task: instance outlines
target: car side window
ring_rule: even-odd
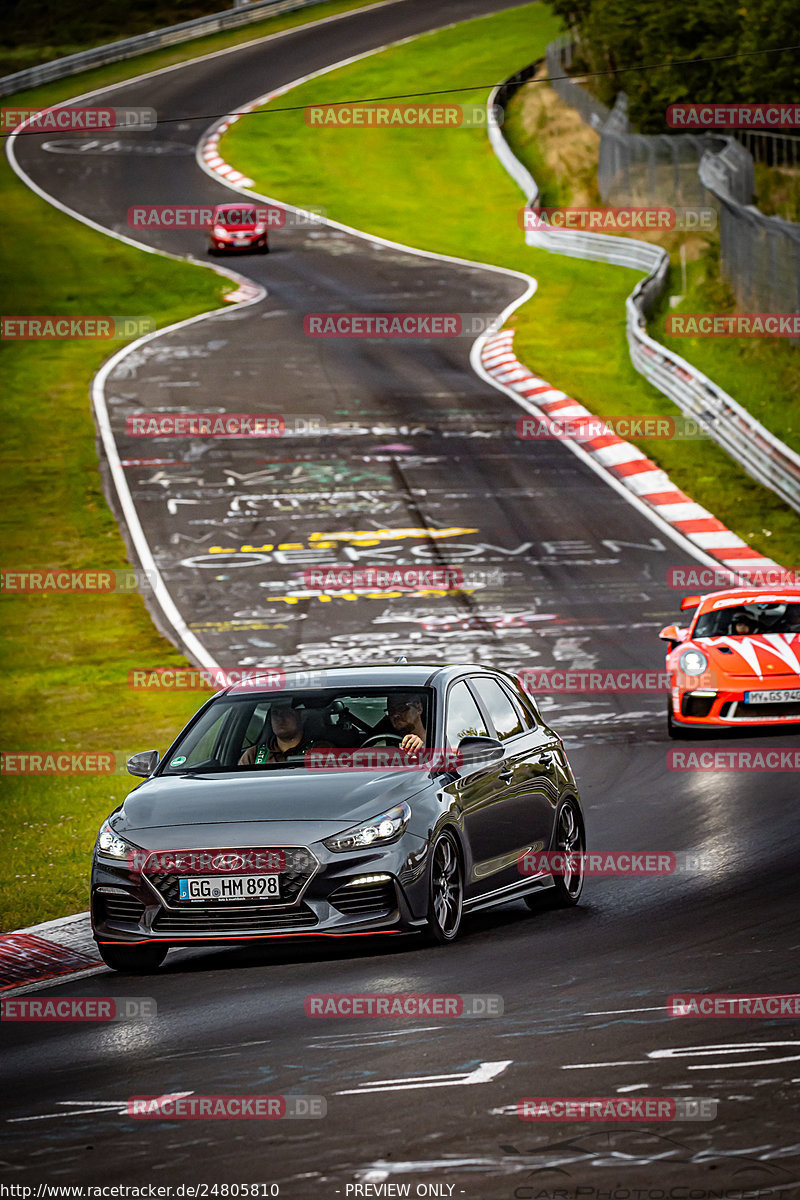
[[[500,685],[504,693],[508,695],[525,729],[535,729],[537,725],[532,715],[520,697],[516,696],[512,690],[506,683]]]
[[[455,749],[464,736],[488,736],[485,722],[469,689],[464,681],[459,681],[451,687],[447,700],[447,713],[445,727],[445,737],[448,747]]]
[[[472,681],[473,686],[480,696],[488,712],[497,734],[498,739],[504,740],[522,732],[523,728],[521,718],[508,695],[498,682],[488,677],[478,677]]]

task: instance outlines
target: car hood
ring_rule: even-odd
[[[432,785],[428,773],[422,770],[395,772],[323,772],[300,769],[270,770],[250,774],[232,773],[191,776],[159,776],[147,781],[127,797],[114,824],[120,832],[209,825],[224,826],[313,823],[314,831],[306,829],[303,836],[318,839],[375,816]],[[244,832],[239,828],[230,844],[235,844]],[[216,840],[222,835],[219,829],[214,835]],[[269,841],[277,830],[270,829]]]
[[[795,633],[746,636],[726,636],[703,638],[680,645],[681,653],[691,644],[703,652],[715,668],[730,676],[765,679],[769,680],[781,677],[800,678],[800,634]]]

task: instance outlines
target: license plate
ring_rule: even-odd
[[[790,703],[800,701],[800,688],[796,689],[762,691],[750,691],[744,693],[744,699],[746,703]]]
[[[196,876],[179,878],[179,899],[189,901],[228,901],[267,898],[271,899],[278,898],[280,894],[278,874],[260,874],[256,875],[202,877]]]

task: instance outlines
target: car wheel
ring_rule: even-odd
[[[565,859],[564,873],[554,875],[554,887],[545,893],[534,893],[524,898],[530,910],[536,911],[541,908],[542,898],[546,899],[552,907],[571,907],[578,903],[584,884],[584,864],[581,857],[571,858],[585,852],[585,837],[581,815],[574,800],[566,799],[558,814],[553,852],[563,854]]]
[[[169,948],[160,944],[152,945],[121,945],[98,944],[98,951],[105,964],[115,971],[127,974],[148,974],[156,971],[164,961]]]
[[[428,931],[429,939],[438,945],[454,941],[460,930],[463,906],[463,875],[459,851],[455,837],[445,830],[437,838],[431,852],[431,864],[429,880]]]

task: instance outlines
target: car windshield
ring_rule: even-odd
[[[754,634],[787,633],[800,632],[800,602],[779,601],[753,602],[743,603],[739,601],[718,609],[704,613],[698,618],[693,634],[693,638],[720,636],[746,636]]]
[[[266,695],[262,692],[251,696],[227,694],[202,711],[171,751],[161,773],[170,775],[235,771],[257,771],[277,767],[305,767],[307,753],[320,750],[347,751],[366,747],[397,747],[407,734],[416,734],[427,748],[431,743],[433,696],[431,689],[366,688],[362,689],[325,689],[319,692],[277,692]],[[347,762],[347,754],[337,756],[336,763]]]
[[[257,219],[255,210],[251,208],[237,208],[235,209],[218,210],[214,219],[214,223],[222,225],[226,227],[239,227],[257,224]]]

